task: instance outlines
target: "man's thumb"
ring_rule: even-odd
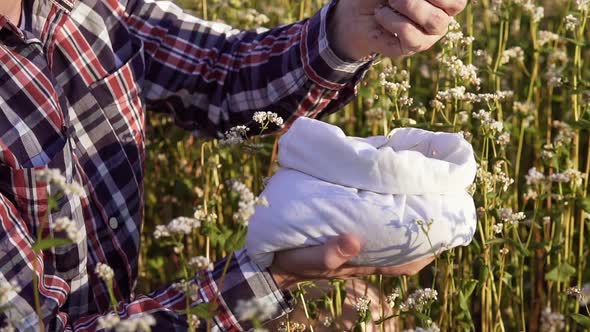
[[[361,249],[361,243],[359,238],[353,235],[343,235],[332,239],[326,243],[323,247],[324,252],[322,256],[323,260],[323,267],[328,270],[335,270],[357,255]]]
[[[308,276],[322,275],[343,265],[360,252],[361,248],[361,242],[359,238],[353,235],[343,235],[330,239],[327,243],[323,245],[294,249],[283,251],[276,253],[273,265],[279,269],[294,274]]]

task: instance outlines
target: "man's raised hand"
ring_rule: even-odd
[[[340,0],[330,23],[329,36],[331,44],[337,54],[352,60],[358,60],[372,53],[376,53],[395,58],[409,56],[428,49],[445,35],[451,18],[459,13],[465,8],[467,0],[390,0],[386,1],[376,0]]]

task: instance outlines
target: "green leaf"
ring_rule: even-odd
[[[412,315],[423,323],[422,325],[424,325],[432,321],[432,318],[418,311],[414,310],[412,310],[411,313]]]
[[[578,324],[586,328],[590,328],[590,317],[576,313],[572,314],[569,316]]]
[[[481,288],[486,282],[489,276],[489,267],[486,265],[482,265],[481,268],[479,275],[479,284]]]
[[[473,292],[475,289],[478,283],[478,280],[473,279],[469,279],[471,280],[466,281],[463,286],[462,288],[464,293],[466,297],[470,297]]]
[[[590,199],[589,197],[583,198],[585,197],[578,197],[577,199],[576,197],[576,202],[584,211],[589,212],[590,212]],[[589,123],[589,127],[587,128],[590,128],[590,121],[586,120],[582,120],[585,121],[587,121]]]
[[[579,41],[572,38],[566,38],[568,37],[564,38],[562,39],[564,39],[571,43],[576,45],[579,46],[583,47],[587,45],[582,41]]]
[[[205,303],[198,305],[195,307],[191,308],[188,310],[183,310],[180,312],[197,315],[199,318],[204,319],[211,319],[214,317],[218,307],[219,306],[215,303]]]
[[[42,240],[35,243],[32,247],[34,251],[39,252],[53,247],[57,247],[73,243],[68,239],[64,239],[52,238],[50,239],[42,239]]]
[[[547,280],[559,282],[567,282],[576,273],[576,269],[570,265],[566,263],[562,263],[557,266],[547,273],[546,272],[545,279]]]
[[[574,122],[570,125],[574,128],[577,129],[586,129],[586,130],[590,129],[590,120],[582,119],[581,119],[576,122]]]

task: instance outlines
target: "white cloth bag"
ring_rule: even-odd
[[[363,242],[363,251],[350,262],[358,265],[393,266],[405,264],[450,248],[470,243],[476,228],[476,212],[473,199],[466,191],[476,176],[476,163],[471,145],[459,134],[439,133],[413,128],[397,128],[388,135],[365,138],[347,137],[338,127],[308,118],[299,118],[280,140],[278,158],[281,168],[268,182],[262,194],[269,202],[268,207],[258,206],[250,221],[246,246],[248,253],[255,262],[264,267],[271,266],[275,251],[324,244],[329,238],[343,234],[357,234]]]

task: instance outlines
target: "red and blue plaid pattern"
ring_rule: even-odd
[[[0,313],[0,322],[10,322],[19,330],[35,330],[38,325],[34,302],[33,273],[37,273],[43,320],[48,331],[75,330],[96,330],[98,317],[110,310],[106,285],[93,273],[97,262],[108,264],[115,270],[115,294],[120,301],[119,314],[124,318],[150,312],[164,331],[186,330],[185,317],[177,312],[184,307],[184,295],[170,286],[148,295],[135,295],[143,206],[143,164],[145,149],[145,108],[169,113],[179,126],[208,137],[219,137],[231,127],[249,123],[255,111],[274,111],[290,122],[299,116],[321,116],[337,110],[353,98],[356,84],[370,64],[344,62],[329,49],[326,28],[330,5],[308,20],[262,32],[240,31],[219,23],[207,22],[187,14],[171,2],[148,0],[24,0],[20,28],[0,16],[0,280],[15,282],[22,290],[9,296],[10,310]],[[218,264],[213,272],[195,279],[201,286],[201,297],[194,305],[217,298],[221,304],[213,330],[232,331],[247,329],[232,313],[238,299],[264,298],[277,306],[279,315],[289,310],[290,306],[267,272],[261,270],[241,251],[234,254],[223,289],[219,290],[216,283],[224,263]],[[40,232],[44,237],[53,236],[50,225],[60,217],[70,217],[86,235],[80,242],[48,250],[37,256],[31,247]],[[59,196],[56,210],[48,211],[48,197],[57,194],[57,188],[38,179],[35,174],[45,169],[59,169],[68,181],[82,183],[84,194]]]

